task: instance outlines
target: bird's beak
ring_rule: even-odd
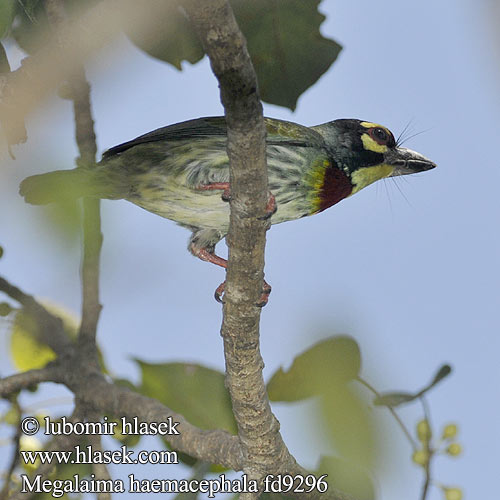
[[[416,173],[426,171],[435,168],[436,164],[421,154],[406,148],[398,147],[388,151],[385,155],[385,159],[386,163],[394,167],[394,170],[391,176],[396,176]]]

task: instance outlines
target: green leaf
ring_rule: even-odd
[[[401,392],[388,392],[390,393],[385,393],[374,399],[373,403],[377,406],[397,407],[398,406],[412,401],[419,397],[419,394],[413,394]]]
[[[135,45],[150,55],[171,64],[181,71],[181,62],[185,60],[193,64],[203,58],[204,51],[184,12],[177,1],[153,0],[144,0],[140,2],[133,0],[126,0],[122,9],[122,21],[124,31]]]
[[[35,317],[30,314],[26,309],[17,309],[14,314],[13,320],[10,324],[10,353],[14,366],[20,371],[42,368],[55,359],[56,355],[53,350],[39,339],[39,335],[40,327]],[[41,300],[40,303],[49,313],[60,318],[63,323],[63,329],[68,338],[74,341],[76,339],[80,321],[75,315],[58,304],[53,303],[46,300]],[[101,369],[104,373],[108,373],[101,351],[98,348],[98,356]]]
[[[396,407],[410,402],[421,397],[422,396],[450,374],[452,370],[449,365],[446,364],[441,366],[431,382],[421,390],[415,393],[397,392],[392,392],[384,393],[374,399],[374,404],[378,406]]]
[[[214,429],[221,428],[236,435],[237,429],[232,411],[230,397],[224,383],[224,373],[195,364],[181,363],[151,364],[136,359],[142,371],[142,383],[139,391],[143,394],[158,400],[173,410],[181,414],[191,423],[203,429]]]
[[[319,342],[295,358],[290,369],[286,372],[281,368],[273,375],[267,386],[269,397],[272,401],[296,401],[325,393],[331,384],[345,383],[353,379],[358,375],[361,365],[360,352],[357,344],[352,338],[344,336],[337,336]]]
[[[323,427],[327,430],[336,451],[344,458],[366,468],[372,469],[380,458],[381,449],[377,445],[377,436],[381,435],[374,419],[374,413],[370,411],[369,401],[363,399],[353,384],[331,383],[326,389],[320,400],[322,413],[324,421]]]
[[[288,371],[278,370],[271,379],[268,385],[268,393],[271,401],[295,401],[314,396],[320,396],[321,413],[324,423],[322,427],[326,430],[335,448],[342,456],[370,468],[380,456],[375,437],[379,432],[368,409],[368,402],[363,400],[350,382],[358,377],[361,365],[361,359],[358,345],[351,337],[337,336],[319,342],[297,357]]]
[[[16,0],[16,23],[12,30],[12,35],[20,47],[29,54],[33,54],[48,43],[52,32],[49,28],[44,2],[40,0]],[[87,0],[83,2],[80,0],[65,0],[64,2],[67,14],[70,20],[74,20],[101,0]]]
[[[319,29],[325,17],[317,11],[320,0],[252,0],[230,0],[240,28],[247,39],[247,44],[258,78],[261,98],[266,102],[295,109],[298,97],[319,79],[336,59],[342,47],[335,42],[322,36]],[[121,12],[124,30],[134,44],[152,56],[169,63],[179,69],[183,60],[196,64],[204,55],[204,51],[178,1],[146,0],[139,2],[128,0]]]
[[[3,38],[8,31],[12,23],[15,14],[16,0],[0,0],[0,38]]]
[[[321,0],[252,0],[231,0],[236,19],[247,40],[248,47],[258,78],[260,95],[263,100],[270,103],[287,107],[294,110],[300,95],[317,81],[328,69],[338,56],[342,46],[320,34],[320,26],[326,17],[317,11]]]
[[[82,208],[77,197],[70,198],[73,188],[71,185],[65,188],[64,195],[67,197],[45,207],[42,215],[51,227],[50,230],[58,235],[67,249],[76,251],[79,241],[80,232],[82,217]]]
[[[3,414],[0,418],[0,422],[5,423],[9,425],[18,427],[20,424],[21,416],[19,412],[19,408],[14,405],[11,405],[7,412]]]
[[[15,310],[9,303],[5,302],[0,302],[0,317],[5,317]]]
[[[42,368],[55,359],[56,355],[52,349],[45,344],[38,340],[39,332],[39,327],[34,317],[23,309],[17,311],[11,326],[10,345],[10,352],[13,363],[18,370],[23,371]],[[75,337],[76,335],[77,324],[70,315],[66,315],[64,329],[68,336]],[[60,310],[56,313],[60,316]]]
[[[17,0],[17,8],[19,12],[24,12],[27,17],[34,19],[35,13],[35,8],[43,8],[42,0]]]
[[[347,461],[337,457],[322,457],[318,468],[315,474],[318,477],[323,474],[328,474],[327,481],[331,486],[350,495],[358,500],[375,500],[375,490],[373,482],[367,470],[362,468],[358,464]]]
[[[421,394],[428,391],[440,382],[450,374],[451,374],[452,370],[451,366],[447,364],[441,366],[436,374],[433,379],[427,387],[421,391]]]
[[[23,50],[29,54],[35,53],[39,48],[47,44],[48,40],[48,24],[42,1],[36,0],[24,0],[21,2],[16,2],[16,23],[13,27],[12,34],[17,43]]]

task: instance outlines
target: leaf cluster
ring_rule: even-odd
[[[231,0],[231,5],[240,28],[245,36],[258,79],[261,98],[266,102],[295,109],[298,98],[324,74],[336,59],[341,49],[339,44],[321,34],[320,27],[326,17],[317,10],[321,0],[304,1],[300,0],[255,0],[251,2],[244,0]],[[120,4],[120,12],[116,13],[124,32],[136,46],[151,56],[168,63],[181,70],[183,61],[195,64],[205,56],[204,51],[187,17],[180,0],[141,0],[123,0]],[[41,0],[3,0],[0,4],[0,38],[11,37],[27,54],[33,54],[48,41],[47,17]],[[92,0],[83,3],[77,0],[65,0],[68,12],[75,18],[94,5],[99,0]],[[10,71],[3,46],[0,50],[0,72]]]

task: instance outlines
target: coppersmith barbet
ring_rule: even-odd
[[[228,232],[230,211],[227,199],[229,192],[229,161],[226,153],[227,131],[224,117],[211,117],[192,120],[161,128],[107,150],[98,164],[90,167],[82,166],[72,170],[62,170],[29,177],[21,183],[20,192],[30,204],[44,204],[56,201],[65,193],[73,197],[89,196],[105,199],[125,199],[147,210],[178,223],[192,232],[188,250],[202,259],[226,268],[226,261],[215,254],[215,246]],[[311,127],[266,117],[268,179],[275,210],[270,219],[273,225],[321,212],[379,179],[425,171],[436,167],[434,163],[419,153],[399,146],[392,133],[384,126],[358,119],[340,119]],[[217,289],[216,296],[224,290],[222,286]],[[269,293],[267,286],[263,292]]]

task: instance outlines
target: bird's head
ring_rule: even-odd
[[[417,173],[435,168],[436,164],[421,154],[409,149],[399,146],[390,130],[383,126],[375,123],[353,119],[339,119],[313,128],[323,136],[338,167],[344,171],[349,177],[353,186],[352,194],[381,178]]]

